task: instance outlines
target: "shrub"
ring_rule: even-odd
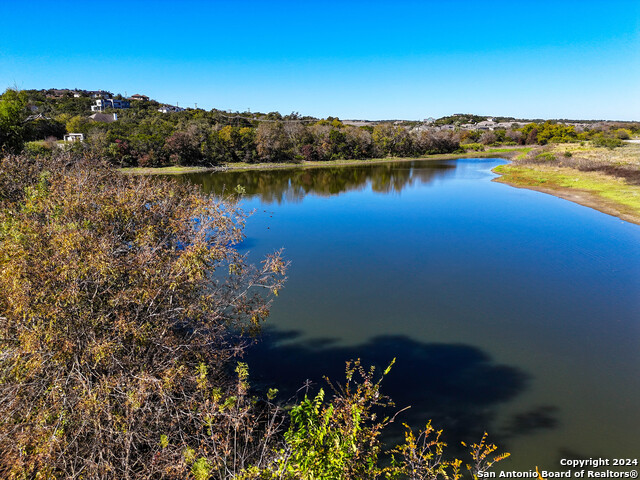
[[[36,156],[46,156],[51,154],[51,147],[43,142],[39,141],[35,141],[33,142],[27,142],[24,147],[24,150],[27,155]]]
[[[630,130],[624,129],[621,128],[616,131],[616,137],[619,139],[623,140],[627,140],[631,138],[631,134]]]
[[[465,152],[470,151],[484,151],[485,147],[483,144],[479,143],[471,143],[467,144],[461,144],[460,147],[464,149]]]
[[[312,398],[307,396],[290,410],[290,426],[285,435],[285,443],[276,456],[265,468],[249,467],[237,478],[244,480],[307,479],[382,480],[418,479],[425,480],[447,479],[460,480],[462,460],[446,458],[444,454],[446,444],[440,441],[441,432],[436,432],[430,422],[416,435],[406,424],[405,441],[389,450],[390,458],[381,458],[384,452],[380,438],[383,429],[395,419],[387,417],[378,418],[380,408],[393,405],[390,399],[382,394],[380,388],[382,380],[391,369],[391,365],[380,375],[376,377],[374,368],[366,369],[357,361],[347,362],[346,373],[346,382],[343,387],[337,387],[327,379],[333,396],[327,401],[324,389]],[[471,462],[466,466],[476,479],[495,463],[509,457],[509,453],[489,457],[496,449],[495,445],[486,443],[486,432],[480,443],[470,446]]]
[[[498,139],[497,135],[494,132],[490,131],[487,131],[483,132],[480,138],[480,143],[481,143],[485,145],[489,145],[495,143]]]
[[[604,147],[612,149],[622,146],[623,142],[618,138],[607,137],[602,134],[597,134],[592,140],[594,145],[600,147]]]
[[[538,161],[543,162],[552,162],[556,161],[556,158],[554,154],[550,152],[545,152],[535,155],[535,159]]]
[[[275,293],[281,284],[285,265],[278,255],[267,257],[259,269],[249,266],[235,247],[241,241],[244,216],[234,204],[207,197],[191,187],[168,181],[128,176],[67,155],[57,160],[11,157],[0,160],[0,402],[0,478],[75,478],[81,473],[86,478],[185,478],[191,472],[202,477],[209,469],[240,468],[253,454],[251,439],[261,439],[265,423],[247,393],[244,371],[227,373],[242,348],[237,334],[255,329],[268,314],[268,298],[255,289],[259,287]]]

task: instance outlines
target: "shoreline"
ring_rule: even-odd
[[[578,188],[556,183],[557,177],[564,178],[570,176],[593,181],[599,185],[606,185],[615,190],[617,185],[610,185],[617,181],[615,177],[591,175],[572,169],[557,169],[548,172],[545,168],[534,168],[530,165],[522,166],[511,163],[491,170],[499,176],[492,180],[512,187],[532,190],[551,195],[607,214],[640,226],[640,211],[626,204],[604,196],[596,189]],[[258,170],[309,169],[353,166],[376,165],[400,162],[454,160],[460,158],[501,158],[509,160],[523,156],[530,151],[532,147],[512,147],[510,148],[496,148],[485,151],[477,151],[464,153],[440,154],[418,157],[394,157],[354,160],[342,160],[290,163],[259,163],[255,164],[237,163],[211,167],[183,167],[179,166],[142,168],[136,167],[118,169],[122,173],[134,175],[177,175],[193,173],[226,172],[237,172]]]
[[[253,170],[262,170],[322,168],[366,165],[413,161],[423,161],[454,160],[460,158],[511,158],[515,155],[529,150],[525,147],[518,148],[498,148],[485,151],[445,154],[438,154],[420,157],[392,157],[368,159],[353,159],[292,163],[257,163],[253,164],[241,163],[234,163],[211,167],[184,166],[158,167],[126,167],[117,169],[120,173],[135,175],[177,175],[189,173],[225,172],[233,172]]]
[[[505,152],[504,149],[495,149],[495,151],[471,152],[464,153],[440,154],[418,157],[392,157],[368,159],[351,159],[327,161],[292,163],[241,164],[227,164],[224,171],[231,172],[254,170],[266,170],[296,168],[308,169],[311,168],[322,168],[367,165],[415,161],[427,161],[454,160],[460,158],[511,158],[517,153],[521,153],[521,149]]]
[[[531,178],[529,176],[524,179],[509,171],[505,171],[499,167],[497,167],[491,170],[500,176],[492,180],[516,188],[521,188],[536,191],[547,194],[590,208],[632,224],[640,225],[640,213],[629,206],[604,197],[595,190],[591,190],[580,188],[574,188],[557,184],[552,181],[546,186],[525,183]],[[545,177],[545,171],[539,170],[529,169],[529,173],[541,177]],[[567,171],[566,174],[579,175],[584,172],[574,171]],[[508,164],[507,167],[514,164]]]

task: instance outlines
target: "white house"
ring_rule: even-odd
[[[78,141],[80,142],[84,141],[84,134],[82,133],[71,133],[64,135],[63,139],[67,142],[74,142]]]
[[[180,112],[185,110],[186,109],[177,106],[165,105],[158,109],[159,112],[163,113]]]
[[[122,109],[130,108],[130,102],[126,100],[120,100],[110,99],[104,98],[106,99],[96,99],[96,105],[91,105],[91,110],[95,112],[99,112],[103,111],[107,108]]]

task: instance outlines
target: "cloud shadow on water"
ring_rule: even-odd
[[[527,388],[531,380],[529,375],[514,367],[496,364],[491,357],[476,347],[460,344],[424,343],[405,336],[378,336],[358,346],[340,346],[330,339],[302,340],[299,333],[291,331],[285,332],[270,328],[265,330],[261,341],[250,349],[245,358],[249,365],[254,384],[265,387],[276,387],[281,391],[280,398],[303,397],[305,391],[300,389],[307,379],[313,382],[314,388],[326,387],[325,376],[338,383],[344,380],[345,361],[360,358],[365,366],[374,365],[380,372],[396,357],[396,363],[382,385],[383,392],[394,400],[395,409],[384,414],[390,415],[407,406],[412,407],[401,413],[388,433],[388,440],[397,440],[401,434],[402,422],[411,425],[414,429],[423,427],[430,418],[434,426],[445,431],[445,438],[452,445],[464,441],[477,442],[485,431],[491,432],[491,440],[504,446],[509,438],[557,426],[554,408],[545,406],[515,415],[501,432],[495,422],[500,406],[513,399]]]

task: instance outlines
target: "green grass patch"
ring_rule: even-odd
[[[493,151],[441,154],[427,155],[419,157],[394,157],[363,159],[342,159],[326,161],[287,163],[230,163],[224,166],[230,171],[249,170],[258,169],[299,168],[316,168],[342,166],[351,166],[411,161],[438,160],[448,160],[462,158],[483,158],[498,157],[509,158],[516,152],[522,151],[524,149],[508,149],[495,149]]]
[[[544,152],[535,156],[535,159],[540,161],[551,162],[555,162],[556,158],[554,154],[550,152]]]
[[[595,172],[584,172],[567,168],[530,168],[510,164],[497,166],[494,171],[503,175],[500,181],[518,186],[537,186],[544,185],[545,188],[562,190],[567,189],[573,189],[588,192],[616,205],[625,212],[640,216],[640,187],[629,184],[623,179]]]
[[[516,149],[510,148],[491,148],[487,150],[486,149],[486,153],[501,153],[512,152]]]
[[[516,158],[516,160],[521,160],[525,159],[527,154],[534,148],[532,147],[525,147],[517,151],[521,152]]]
[[[189,173],[198,173],[212,170],[211,168],[203,167],[175,166],[168,167],[135,167],[119,168],[120,173],[139,175],[173,175]]]

